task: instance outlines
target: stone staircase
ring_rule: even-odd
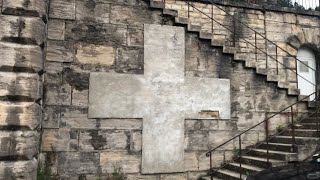
[[[222,21],[233,21],[225,13],[215,6],[212,6],[208,4],[195,2],[194,5],[197,9],[190,7],[188,8],[186,1],[165,0],[165,2],[157,0],[150,0],[150,8],[162,9],[164,15],[173,16],[176,24],[177,25],[186,26],[188,31],[199,33],[199,38],[205,40],[211,40],[211,45],[214,46],[223,48],[223,53],[233,55],[235,61],[244,61],[247,68],[254,68],[257,74],[266,75],[268,82],[276,82],[279,88],[287,89],[288,95],[299,95],[300,91],[297,87],[297,78],[294,71],[291,70],[296,68],[289,65],[285,62],[288,58],[291,62],[295,62],[295,55],[286,51],[279,53],[278,62],[274,60],[275,55],[276,54],[268,52],[272,50],[265,50],[266,45],[264,37],[265,33],[262,29],[255,29],[253,24],[248,24],[262,36],[257,35],[256,40],[256,44],[262,51],[257,50],[253,47],[247,45],[249,44],[254,44],[255,38],[252,34],[253,30],[250,35],[246,35],[241,39],[234,41],[233,34],[225,28],[234,29],[234,25],[224,25]],[[214,19],[217,15],[217,22],[210,22],[209,18],[211,13],[212,13]],[[211,11],[210,8],[213,8],[213,13]],[[266,54],[271,53],[270,57]],[[190,11],[189,16],[188,11]]]
[[[202,16],[196,17],[194,8],[188,9],[186,2],[182,1],[156,1],[150,0],[150,8],[162,9],[164,15],[174,17],[175,25],[182,26],[186,26],[189,32],[195,32],[199,33],[199,38],[205,40],[211,40],[211,46],[223,47],[223,53],[234,55],[234,61],[244,61],[247,68],[254,68],[258,74],[267,76],[267,81],[272,82],[276,82],[279,88],[287,89],[288,95],[297,95],[299,101],[307,96],[302,96],[297,88],[297,81],[296,77],[292,78],[292,72],[284,67],[283,60],[276,67],[273,62],[268,61],[264,53],[258,53],[254,48],[242,47],[242,41],[234,42],[231,33],[208,20],[205,23],[204,18],[212,13],[213,17],[223,15],[224,13],[215,8],[215,13],[208,11],[208,4],[196,3],[199,10],[206,11]],[[243,156],[237,158],[232,162],[227,163],[219,169],[213,175],[213,179],[234,180],[245,179],[247,175],[253,174],[268,168],[287,164],[290,161],[303,160],[307,158],[320,148],[320,142],[319,133],[317,129],[316,119],[314,115],[311,115],[295,126],[294,133],[296,142],[292,142],[292,132],[291,128],[284,131],[275,136],[267,143],[251,146],[255,148],[246,148]],[[315,107],[314,102],[310,102],[308,98],[302,100],[308,102],[309,107]],[[296,61],[294,56],[291,53],[286,56],[290,56],[292,60]],[[202,179],[211,179],[210,175],[199,178]],[[252,36],[244,40],[252,42]],[[257,41],[265,41],[261,36]],[[261,29],[256,30],[262,35]],[[188,14],[189,10],[193,15]],[[242,175],[240,179],[240,171]],[[278,66],[283,66],[281,69]],[[260,44],[262,48],[264,46]],[[281,73],[275,73],[276,71]],[[267,158],[268,154],[269,160]]]
[[[320,132],[317,132],[316,125],[316,119],[315,115],[310,115],[312,116],[306,118],[296,125],[295,132],[295,144],[293,148],[292,143],[292,132],[291,128],[284,131],[273,137],[268,144],[264,143],[259,145],[254,148],[247,148],[247,153],[242,156],[241,158],[237,157],[234,161],[224,166],[213,174],[215,180],[221,179],[226,180],[236,180],[240,179],[240,172],[243,174],[241,179],[245,179],[247,175],[250,175],[266,169],[270,167],[285,165],[290,161],[302,161],[308,158],[320,148]],[[267,160],[267,147],[269,150],[269,163]],[[210,176],[206,176],[201,178],[210,180]],[[240,166],[240,161],[241,163],[241,169]]]

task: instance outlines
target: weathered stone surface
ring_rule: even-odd
[[[72,105],[75,106],[86,107],[88,106],[89,94],[88,96],[89,92],[88,90],[79,91],[75,89],[72,92]]]
[[[229,80],[194,78],[184,78],[184,29],[163,26],[145,25],[145,66],[144,76],[140,75],[108,74],[109,73],[90,73],[89,102],[89,117],[94,118],[144,118],[143,135],[143,164],[142,169],[143,173],[158,173],[183,171],[183,134],[184,120],[186,117],[195,118],[199,118],[199,114],[202,110],[217,111],[221,112],[221,118],[230,118],[230,104],[228,100],[230,99],[229,90]],[[172,150],[164,151],[160,151],[164,146]],[[215,95],[211,92],[222,92]],[[202,89],[201,93],[197,90]]]
[[[102,119],[99,121],[100,127],[100,128],[105,129],[126,129],[130,130],[133,129],[138,130],[142,130],[142,120],[140,119]]]
[[[15,126],[26,127],[32,130],[39,126],[41,115],[41,110],[39,105],[38,104],[25,102],[21,103],[17,103],[1,102],[0,105],[0,126]]]
[[[41,85],[40,78],[37,74],[25,73],[18,73],[4,72],[0,72],[0,96],[19,96],[26,97],[30,98],[34,100],[41,98]]]
[[[75,13],[76,15],[75,8],[76,8],[75,4],[75,0],[50,0],[50,4],[49,15],[50,18],[65,19],[74,20],[75,18]]]
[[[127,150],[129,147],[129,143],[128,145],[129,140],[127,134],[125,134],[130,132],[124,132],[126,131],[116,130],[111,130],[113,131],[107,130],[92,130],[84,131],[84,130],[80,132],[79,145],[81,150],[83,151],[104,150]]]
[[[133,131],[131,135],[130,144],[130,151],[141,151],[142,147],[142,132],[140,131]]]
[[[2,14],[22,15],[21,14],[25,15],[42,17],[42,16],[46,15],[46,9],[47,5],[46,4],[46,0],[30,0],[26,2],[25,0],[3,0]]]
[[[185,174],[175,174],[173,175],[162,175],[160,176],[160,180],[187,180],[187,175]]]
[[[72,107],[74,108],[69,107],[71,108],[61,108],[61,116],[60,127],[77,128],[77,129],[84,128],[95,128],[97,125],[97,123],[95,119],[88,119],[87,113],[87,109],[85,108]]]
[[[0,55],[1,59],[0,66],[1,69],[5,69],[9,68],[12,69],[13,67],[18,68],[26,68],[31,69],[37,72],[41,71],[43,67],[42,52],[40,47],[39,46],[27,45],[22,45],[14,43],[10,43],[0,42]]]
[[[37,44],[39,45],[43,43],[45,36],[45,25],[43,21],[39,18],[27,17],[12,16],[4,15],[0,15],[0,39],[7,41],[15,41],[13,42],[20,41],[26,43],[33,44]]]
[[[185,171],[194,171],[198,170],[198,163],[197,154],[194,152],[185,152],[184,165],[185,163]]]
[[[114,48],[109,46],[105,46],[90,44],[86,45],[84,44],[80,44],[77,46],[76,53],[76,57],[79,62],[83,64],[97,64],[101,65],[110,66],[114,64],[115,58],[114,52]]]
[[[0,164],[0,175],[1,179],[6,180],[16,179],[17,180],[32,180],[36,179],[37,175],[37,166],[38,164],[36,159],[32,159],[34,160],[26,161],[18,161],[14,162],[8,161],[1,161]]]
[[[48,40],[47,45],[46,61],[65,62],[72,62],[73,60],[73,58],[72,47],[67,47],[70,46],[63,41],[58,41]]]
[[[98,44],[99,43],[116,47],[120,45],[127,45],[127,38],[128,30],[126,25],[104,24],[92,24],[88,25],[87,23],[80,22],[74,23],[76,22],[66,22],[66,37],[71,37],[75,40],[90,43],[94,42]]]
[[[71,88],[69,85],[65,84],[61,85],[48,85],[46,86],[45,97],[45,104],[48,105],[70,105],[71,103]]]
[[[0,151],[0,156],[2,157],[6,157],[17,156],[31,160],[37,153],[38,151],[39,139],[39,135],[37,132],[33,131],[0,131],[0,142],[1,146]]]
[[[111,6],[110,19],[110,23],[115,24],[128,24],[139,25],[150,23],[148,24],[155,23],[160,24],[159,17],[162,13],[155,11],[151,11],[147,8],[145,7],[141,7],[137,6],[133,8],[129,6],[121,6],[113,5],[115,6]],[[118,13],[121,12],[123,13]]]
[[[188,131],[185,138],[186,148],[184,149],[196,151],[202,150],[205,151],[209,150],[208,133],[209,132],[203,131]]]
[[[76,3],[76,20],[94,21],[100,23],[109,23],[110,9],[110,4],[104,3],[100,3],[99,1],[83,0],[81,1],[77,0]]]
[[[59,153],[57,159],[59,165],[58,167],[58,171],[59,175],[70,177],[71,175],[82,174],[97,174],[99,169],[99,155],[98,153],[86,152],[67,152],[65,153]],[[71,178],[66,178],[69,179]]]
[[[130,173],[136,173],[140,172],[141,157],[139,155],[133,154],[129,154],[126,152],[101,152],[100,155],[100,165],[102,169],[102,173],[111,173],[113,172],[115,167],[118,168],[122,168],[123,172]]]
[[[61,108],[57,106],[45,106],[44,109],[44,114],[42,122],[42,127],[45,128],[59,128],[60,119],[61,115]]]
[[[64,40],[65,36],[65,22],[64,20],[56,19],[50,19],[48,22],[48,39],[57,40]]]
[[[158,180],[158,176],[156,175],[128,175],[127,178],[127,180]]]
[[[78,134],[76,130],[74,130],[59,128],[61,129],[44,129],[42,135],[42,151],[56,151],[54,152],[61,151],[74,151],[78,150]]]

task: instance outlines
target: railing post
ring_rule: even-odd
[[[267,163],[269,167],[269,121],[268,123],[269,119],[267,119],[265,124],[266,128],[265,126],[266,134],[266,138],[267,148],[266,146],[267,152]]]
[[[240,179],[242,179],[242,154],[241,139],[241,135],[239,135],[239,159],[240,167],[239,165],[240,171],[239,169],[240,173]]]
[[[188,0],[187,2],[188,6],[188,10],[187,15],[188,15],[188,19],[190,19],[190,1]]]
[[[255,60],[257,65],[257,60],[258,62],[257,57],[257,32],[255,32]]]
[[[213,25],[214,27],[213,14],[214,14],[213,11],[213,4],[211,4],[211,10],[212,8],[211,13],[211,23],[212,33],[212,37],[214,34],[213,29],[214,29]]]
[[[295,130],[294,126],[295,128],[294,121],[293,106],[290,107],[291,111],[291,127],[292,133],[291,131],[292,135],[292,149],[294,153],[295,151]]]
[[[210,179],[213,180],[213,174],[211,174],[213,170],[212,165],[212,152],[210,152],[210,159],[209,157],[210,161]]]
[[[276,75],[279,75],[278,62],[278,47],[276,44],[276,51],[275,49],[276,57]]]

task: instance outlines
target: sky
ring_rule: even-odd
[[[318,6],[319,6],[319,0],[292,0],[293,4],[296,2],[308,9],[308,8],[312,7],[310,8],[314,8]]]

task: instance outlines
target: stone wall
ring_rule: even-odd
[[[4,0],[0,2],[0,99],[0,108],[1,106],[0,124],[1,128],[0,133],[0,141],[1,145],[0,156],[1,160],[0,165],[0,179],[36,179],[38,160],[38,154],[40,142],[40,123],[42,113],[41,111],[42,89],[44,46],[46,38],[47,3],[43,0],[31,0],[27,1],[19,0]]]
[[[65,179],[105,179],[118,168],[130,179],[194,179],[210,167],[205,152],[253,125],[297,100],[297,96],[288,96],[286,90],[279,89],[276,83],[268,82],[265,76],[256,74],[254,70],[246,67],[243,63],[234,61],[232,55],[222,54],[222,47],[211,47],[211,41],[200,40],[196,33],[186,32],[186,60],[185,75],[191,77],[227,78],[231,80],[232,119],[185,120],[185,173],[169,174],[141,175],[142,119],[88,119],[88,102],[89,72],[110,72],[132,74],[143,74],[143,24],[161,24],[174,25],[173,18],[164,14],[159,10],[150,8],[148,1],[136,0],[123,1],[117,0],[50,0],[48,22],[46,16],[46,1],[35,0],[26,2],[19,0],[4,0],[0,3],[1,11],[0,18],[1,92],[1,111],[5,114],[1,118],[1,158],[5,160],[0,163],[1,172],[6,173],[1,177],[29,179],[35,179],[39,139],[41,139],[40,167],[46,176]],[[305,16],[294,16],[301,19],[299,23],[283,18],[295,15],[270,12],[272,16],[268,21],[278,21],[273,17],[281,17],[283,22],[290,21],[292,27],[297,27],[304,36],[291,32],[288,36],[298,37],[306,42],[313,42],[312,35],[315,31],[314,24],[313,17]],[[214,158],[213,166],[219,166],[221,162],[232,157],[237,146],[237,140],[218,151]],[[263,127],[260,127],[244,136],[244,141],[251,144],[263,139]],[[275,118],[271,130],[288,120],[288,115],[284,114]],[[260,12],[240,10],[249,16],[259,16]],[[269,30],[277,37],[282,37],[277,27]],[[41,138],[37,129],[42,118],[42,131]],[[39,105],[43,101],[43,117]],[[43,70],[43,57],[45,57],[45,64]],[[46,22],[49,27],[46,32]],[[305,104],[300,104],[303,109]],[[42,89],[44,96],[42,100]]]

